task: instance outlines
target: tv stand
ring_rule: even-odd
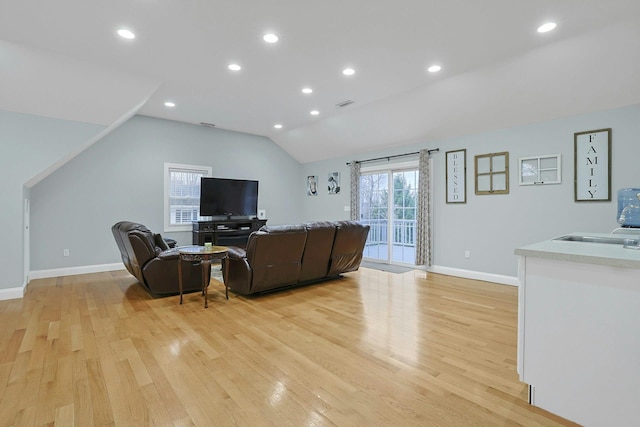
[[[207,242],[221,246],[236,246],[245,248],[250,234],[266,224],[267,220],[259,219],[227,219],[193,222],[192,235],[192,244],[202,246]]]

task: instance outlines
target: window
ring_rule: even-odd
[[[165,195],[164,209],[165,225],[165,232],[174,231],[190,231],[192,228],[192,221],[196,221],[200,219],[199,213],[200,201],[200,182],[202,177],[212,176],[212,167],[207,167],[186,165],[165,163],[164,171],[165,179],[164,191]]]

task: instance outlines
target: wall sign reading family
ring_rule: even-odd
[[[446,152],[446,184],[447,188],[446,197],[446,203],[466,203],[466,149]]]
[[[575,201],[611,201],[611,128],[576,133],[574,134],[575,168]]]

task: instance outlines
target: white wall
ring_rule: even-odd
[[[22,286],[25,278],[23,268],[23,215],[24,197],[28,197],[29,191],[24,189],[23,185],[43,170],[55,163],[84,144],[95,135],[104,129],[104,126],[42,117],[0,110],[0,168],[2,175],[0,182],[0,194],[2,198],[2,207],[0,211],[0,223],[4,224],[3,243],[0,247],[0,290],[17,288]]]
[[[387,150],[365,153],[359,155],[303,165],[298,180],[301,194],[305,194],[303,189],[306,175],[319,175],[321,184],[326,182],[327,173],[337,170],[342,172],[342,185],[345,192],[342,197],[328,195],[325,190],[315,197],[303,196],[303,220],[348,218],[350,214],[342,209],[348,204],[349,172],[345,163],[355,158],[359,160],[416,151],[425,148],[440,148],[440,152],[432,155],[434,160],[433,227],[433,265],[438,266],[515,277],[517,273],[517,259],[512,253],[517,247],[575,231],[609,232],[616,227],[616,191],[621,188],[640,186],[640,145],[637,140],[640,133],[640,104],[629,107],[500,130],[440,141],[411,141]],[[574,133],[612,127],[612,202],[574,202]],[[510,158],[510,194],[475,196],[474,191],[474,155],[508,151]],[[518,186],[518,158],[556,153],[562,154],[562,185]],[[445,151],[467,149],[467,204],[445,204]],[[466,250],[472,252],[469,259],[463,258]]]
[[[33,187],[31,194],[31,270],[37,270],[96,265],[121,262],[120,255],[111,232],[111,226],[122,219],[140,222],[153,231],[176,239],[180,245],[191,244],[191,232],[163,233],[164,162],[213,167],[213,176],[227,178],[254,179],[259,181],[259,209],[266,209],[269,225],[296,222],[300,218],[295,177],[299,174],[300,164],[267,138],[251,135],[171,121],[140,116],[134,117]],[[68,248],[71,256],[63,257],[64,248]]]

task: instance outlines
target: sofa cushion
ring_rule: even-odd
[[[306,239],[306,228],[302,226],[272,226],[263,227],[258,231],[251,234],[247,243],[246,256],[247,262],[252,268],[252,277],[251,292],[258,292],[279,286],[283,286],[298,283],[300,274],[302,257]]]
[[[328,275],[337,275],[345,272],[354,271],[358,269],[362,260],[364,248],[370,227],[362,225],[354,221],[339,221],[335,223],[337,227],[336,234],[332,251]]]
[[[307,231],[307,239],[303,255],[300,278],[301,282],[317,280],[325,277],[328,272],[331,252],[334,242],[336,230],[336,225],[331,222],[312,222],[303,224]]]
[[[163,251],[169,249],[169,245],[167,243],[162,237],[160,234],[156,233],[152,236],[154,236],[154,242],[156,246],[160,248]]]

